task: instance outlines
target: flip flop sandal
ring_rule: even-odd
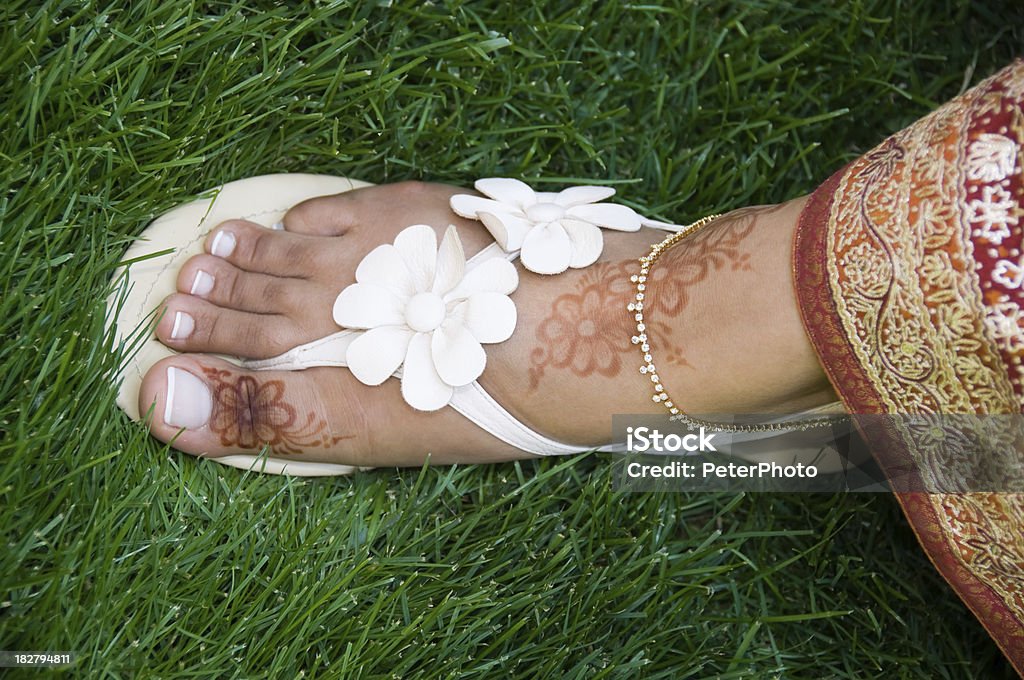
[[[118,270],[114,275],[115,290],[108,300],[108,318],[112,318],[121,339],[133,338],[142,326],[150,327],[139,349],[122,368],[117,404],[132,420],[141,421],[138,405],[138,396],[143,376],[156,362],[179,353],[159,342],[151,332],[156,320],[154,313],[165,298],[176,292],[177,272],[188,259],[203,252],[203,241],[209,231],[224,220],[242,218],[269,228],[278,223],[292,206],[313,197],[336,194],[372,184],[340,177],[299,173],[266,175],[230,182],[205,193],[202,197],[175,208],[153,221],[128,249],[122,261],[129,262],[144,258]],[[263,456],[235,454],[210,459],[232,467],[299,476],[345,475],[354,472],[354,466],[287,460]],[[128,295],[122,298],[120,283],[125,274],[128,280]],[[241,366],[245,362],[235,357],[223,356],[231,362]]]
[[[504,442],[535,455],[567,455],[596,450],[553,441],[521,423],[484,391],[477,380],[486,366],[483,345],[507,340],[515,330],[516,311],[510,295],[518,285],[518,270],[510,263],[519,257],[526,270],[551,276],[572,268],[583,268],[597,261],[603,249],[602,228],[634,232],[644,226],[676,232],[682,227],[643,218],[628,207],[604,201],[616,192],[612,188],[579,185],[557,193],[535,191],[516,179],[493,178],[476,181],[475,188],[488,197],[457,195],[451,198],[451,209],[460,216],[482,221],[496,241],[466,260],[456,228],[450,225],[439,245],[433,228],[415,224],[401,231],[392,244],[382,244],[368,253],[355,271],[356,282],[338,293],[332,312],[340,331],[265,360],[224,359],[252,370],[299,370],[316,366],[346,367],[366,385],[379,385],[392,376],[401,379],[403,399],[415,409],[428,411],[450,406]],[[242,218],[273,229],[292,206],[310,198],[344,192],[371,184],[342,177],[305,174],[277,174],[232,181],[154,220],[125,254],[127,265],[115,274],[115,291],[108,300],[108,312],[122,341],[137,337],[140,330],[149,330],[137,351],[122,368],[118,405],[135,421],[141,420],[137,400],[142,378],[153,364],[176,353],[153,337],[154,313],[163,299],[176,291],[177,273],[188,258],[201,252],[206,233],[224,220]],[[302,476],[347,475],[357,470],[352,466],[278,458],[272,455],[234,454],[209,458],[221,464],[275,474]],[[765,434],[733,435],[733,441],[765,438]],[[624,442],[595,449],[624,452]],[[127,297],[118,285],[127,276]]]

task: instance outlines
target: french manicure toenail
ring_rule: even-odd
[[[236,238],[232,233],[225,231],[221,231],[216,234],[211,245],[211,254],[218,257],[224,258],[229,256],[234,250],[236,243]]]
[[[188,371],[170,366],[167,370],[167,387],[164,416],[164,422],[168,425],[180,428],[193,429],[201,427],[208,422],[212,412],[212,396],[206,385],[198,378]]]
[[[209,294],[213,287],[214,283],[214,277],[203,270],[198,270],[195,275],[189,294],[204,297]]]
[[[179,311],[175,313],[174,321],[170,336],[172,340],[180,340],[189,337],[194,329],[194,319],[190,314]]]
[[[167,400],[164,406],[164,422],[173,427],[183,427],[189,429],[195,429],[207,424],[213,411],[213,398],[208,387],[198,378],[185,370],[172,367],[167,369]]]

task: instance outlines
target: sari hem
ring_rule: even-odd
[[[834,193],[848,166],[834,174],[813,193],[801,214],[793,241],[793,280],[803,326],[828,379],[849,413],[885,413],[885,403],[862,370],[833,305],[829,291],[826,261],[829,256],[824,228],[831,210]],[[984,627],[1019,675],[1024,676],[1024,640],[1020,622],[992,589],[979,582],[978,578],[961,567],[941,531],[940,519],[933,505],[926,500],[923,493],[894,493],[896,498],[912,530],[931,563]],[[876,455],[876,460],[891,473],[890,459]],[[878,446],[878,431],[871,433],[875,450]]]
[[[893,487],[898,503],[932,564],[991,635],[1019,675],[1024,676],[1024,493],[1009,491],[1024,488],[1024,436],[1008,428],[997,432],[1001,445],[991,454],[970,437],[950,438],[942,428],[941,416],[951,414],[1021,414],[1024,409],[1024,151],[1024,61],[1018,60],[836,172],[813,193],[802,210],[792,244],[793,283],[804,329],[825,373]],[[866,427],[857,414],[911,415],[924,418],[928,428],[884,418],[881,426]],[[997,481],[997,488],[971,484],[977,481]]]

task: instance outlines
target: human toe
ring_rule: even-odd
[[[276,276],[245,271],[220,258],[207,254],[201,254],[188,260],[180,271],[177,282],[177,290],[181,293],[199,297],[223,308],[265,314],[271,313],[287,315],[297,319],[304,315],[310,308],[326,308],[334,301],[331,292],[319,284],[303,279]]]
[[[168,347],[181,352],[212,352],[247,358],[270,358],[325,334],[322,329],[311,329],[304,327],[283,314],[259,314],[220,307],[208,301],[194,296],[178,293],[170,296],[164,301],[155,332],[157,338]],[[333,323],[329,318],[330,307],[326,306],[324,314],[324,328]]]
[[[214,257],[220,258],[245,271],[283,277],[308,278],[311,274],[334,266],[335,253],[329,241],[322,238],[266,228],[254,223],[243,220],[230,220],[219,225],[207,235],[204,245],[205,251]]]
[[[326,409],[311,377],[298,372],[255,372],[243,370],[215,357],[195,355],[175,357],[158,362],[146,374],[139,393],[140,413],[148,414],[148,424],[153,435],[178,449],[195,455],[216,456],[234,453],[256,453],[266,446],[275,454],[294,455],[306,453],[337,454],[339,446],[353,448],[357,438],[351,433],[334,433]]]

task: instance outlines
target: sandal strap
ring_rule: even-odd
[[[455,389],[450,406],[493,436],[521,450],[539,456],[570,455],[592,451],[595,447],[581,447],[558,442],[535,431],[517,419],[496,401],[478,382],[474,381],[468,385]]]
[[[493,436],[521,450],[540,456],[559,455],[568,455],[590,451],[594,447],[582,447],[563,444],[536,432],[513,416],[482,388],[478,381],[455,390],[450,406]],[[301,370],[314,367],[348,367],[345,359],[348,346],[359,335],[359,331],[341,330],[330,335],[296,347],[276,357],[260,360],[244,360],[243,367],[253,370]],[[493,258],[515,259],[516,255],[504,252],[496,243],[492,243],[468,260],[467,267],[474,266]],[[402,377],[401,367],[394,373],[394,377]]]

